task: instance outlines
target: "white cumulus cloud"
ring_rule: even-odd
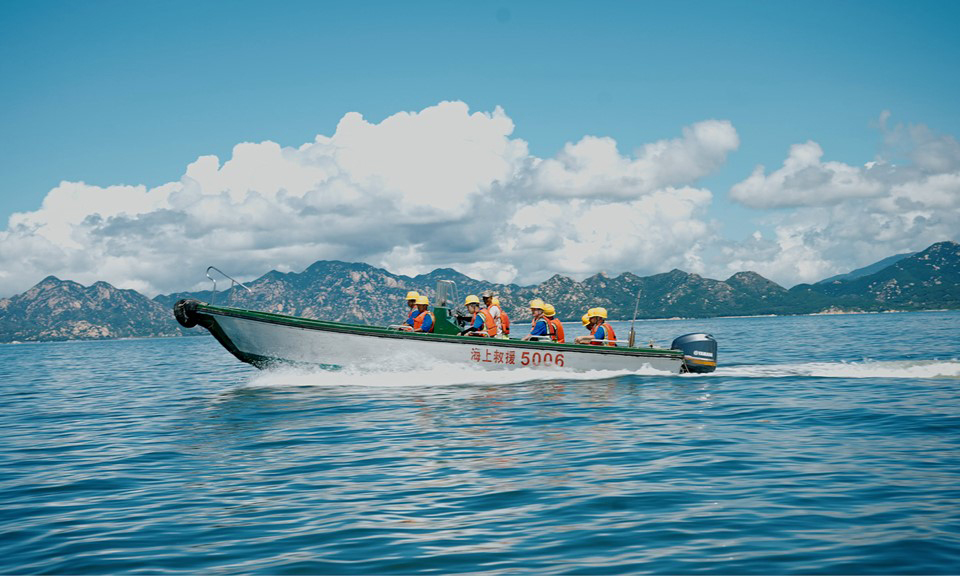
[[[692,183],[712,172],[724,163],[727,156],[739,147],[739,138],[732,124],[726,121],[709,120],[684,128],[682,138],[650,143],[638,150],[634,158],[622,156],[613,138],[586,136],[576,143],[568,143],[557,156],[538,163],[534,172],[535,186],[542,195],[561,197],[587,197],[617,199],[630,199],[670,186],[677,186]]]
[[[665,266],[699,267],[698,242],[711,234],[705,214],[713,195],[690,184],[714,171],[740,143],[730,122],[709,120],[684,128],[679,138],[646,144],[631,155],[621,154],[614,139],[590,136],[566,145],[555,157],[539,158],[530,154],[526,141],[512,137],[514,123],[502,109],[472,113],[463,102],[444,102],[417,112],[400,112],[374,124],[357,113],[346,113],[332,134],[294,148],[268,141],[238,143],[227,160],[205,155],[185,167],[181,176],[153,189],[142,186],[97,186],[65,181],[48,193],[38,210],[13,215],[0,235],[0,295],[19,293],[49,273],[85,283],[102,280],[151,294],[203,287],[205,266],[212,264],[246,279],[273,269],[299,271],[320,258],[362,261],[412,275],[448,265],[474,276],[501,282],[535,282],[557,273],[584,275],[600,270],[658,272]]]
[[[767,175],[761,166],[748,178],[732,187],[730,197],[750,207],[781,209],[763,219],[773,230],[773,237],[765,238],[760,235],[741,243],[726,243],[714,257],[714,265],[725,267],[727,272],[750,269],[788,286],[800,282],[813,282],[869,264],[894,254],[920,250],[936,242],[960,238],[960,147],[954,137],[936,134],[924,126],[898,126],[888,130],[885,125],[890,113],[884,112],[879,123],[883,130],[883,153],[862,167],[822,160],[823,152],[818,144],[810,142],[793,146],[781,168]]]
[[[856,167],[837,162],[822,162],[823,151],[817,143],[809,141],[791,147],[788,155],[780,169],[766,175],[764,166],[758,166],[748,178],[732,187],[730,193],[732,199],[754,208],[767,208],[790,207],[833,204],[852,198],[865,198],[878,196],[884,192],[884,185],[875,175],[883,172],[872,165],[868,167]]]

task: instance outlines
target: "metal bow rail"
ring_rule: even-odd
[[[215,300],[217,292],[217,282],[215,278],[210,275],[210,271],[215,271],[225,278],[231,280],[231,285],[228,291],[233,289],[235,286],[239,286],[246,290],[252,294],[253,292],[251,289],[214,266],[209,266],[206,271],[206,277],[213,282],[213,291],[211,297],[211,304],[215,304]],[[228,294],[228,304],[230,297]]]

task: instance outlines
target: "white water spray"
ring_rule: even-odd
[[[307,368],[280,367],[263,371],[256,374],[246,383],[246,387],[353,386],[368,387],[411,387],[507,385],[526,382],[559,380],[570,381],[582,381],[599,380],[631,375],[650,376],[672,376],[669,372],[659,371],[646,365],[636,370],[603,370],[580,372],[544,369],[524,368],[505,370],[486,370],[476,366],[446,363],[430,360],[405,358],[401,361],[387,361],[362,368],[350,368],[339,370],[330,370]]]
[[[861,362],[823,362],[770,365],[747,365],[719,367],[716,372],[707,376],[722,377],[772,378],[795,377],[848,378],[900,378],[911,379],[934,378],[960,378],[960,360],[920,360],[898,361],[879,361],[865,360]]]

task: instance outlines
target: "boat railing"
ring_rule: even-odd
[[[230,297],[234,291],[233,288],[237,286],[241,287],[251,294],[254,291],[252,290],[241,282],[235,279],[221,270],[214,266],[209,266],[206,271],[206,277],[213,282],[213,290],[211,296],[211,300],[210,304],[215,304],[215,302],[217,291],[217,280],[211,275],[211,271],[214,271],[232,282],[228,290],[227,304],[229,301]]]
[[[634,347],[630,345],[628,340],[620,339],[615,340],[601,339],[593,339],[590,341],[602,344],[608,344],[612,343],[621,344],[628,344],[628,347]],[[530,336],[528,340],[537,341],[547,341],[551,340],[552,336]],[[653,347],[651,342],[651,347]]]

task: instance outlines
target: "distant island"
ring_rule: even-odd
[[[612,318],[631,318],[640,293],[638,318],[703,317],[960,309],[960,243],[939,242],[918,253],[893,256],[865,268],[813,284],[801,284],[788,290],[754,272],[738,272],[723,282],[676,270],[643,278],[627,272],[613,278],[601,273],[579,282],[559,275],[533,286],[495,284],[476,280],[452,269],[439,269],[416,277],[401,276],[366,264],[319,260],[301,273],[270,272],[246,284],[252,292],[237,289],[217,294],[217,303],[271,312],[352,323],[389,324],[403,315],[405,292],[415,290],[433,296],[437,280],[455,280],[461,297],[491,289],[498,293],[505,309],[519,322],[529,317],[525,304],[536,296],[554,304],[562,318],[577,318],[588,306],[606,306]],[[149,298],[133,290],[121,290],[101,281],[88,287],[50,276],[22,294],[0,300],[0,342],[15,342],[199,335],[199,331],[184,331],[173,318],[172,305],[182,297],[210,301],[211,291],[177,293]]]

